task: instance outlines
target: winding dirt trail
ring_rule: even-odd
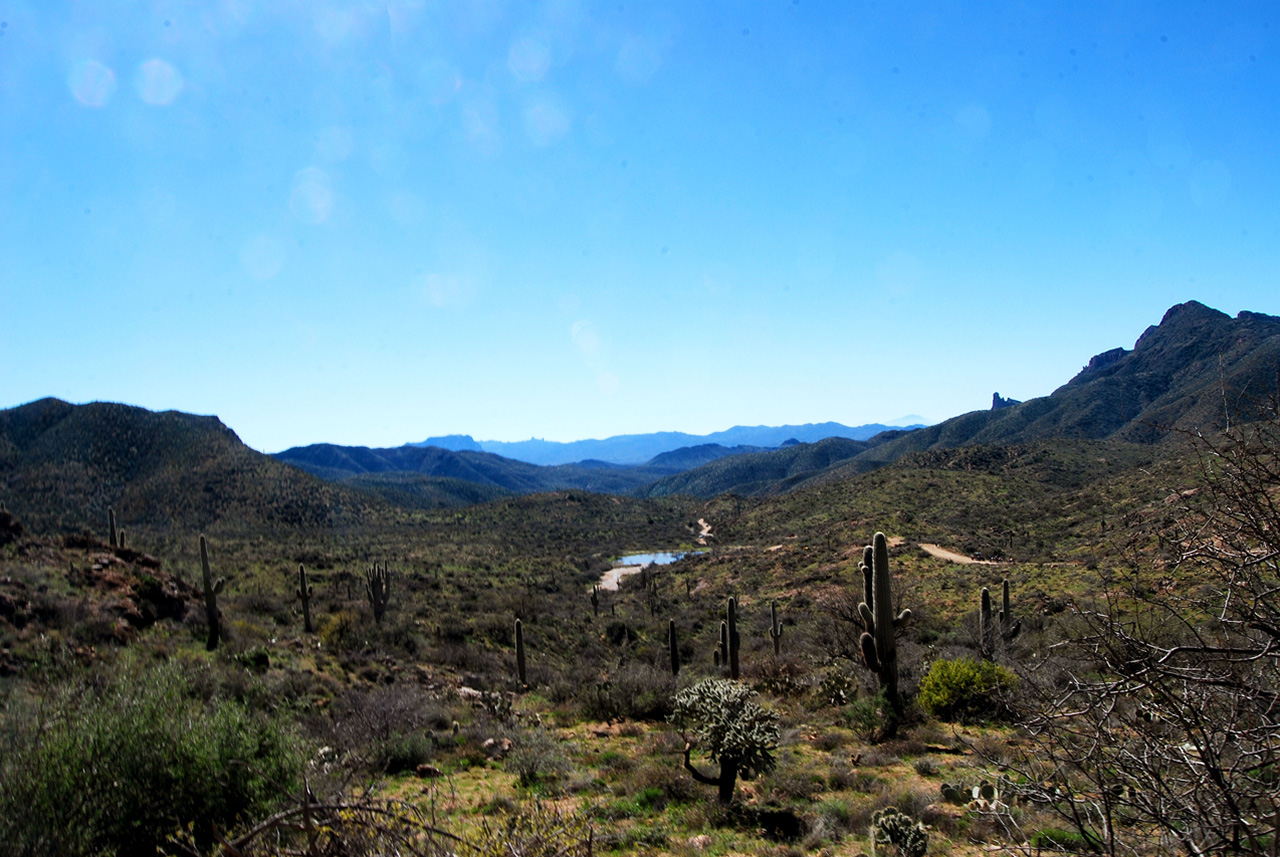
[[[997,565],[1001,563],[988,560],[980,560],[943,548],[936,544],[928,543],[920,543],[918,546],[934,557],[960,564],[971,565],[969,564]]]

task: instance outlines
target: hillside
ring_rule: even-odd
[[[1159,443],[1169,436],[1169,429],[1192,430],[1222,426],[1229,412],[1232,420],[1251,419],[1258,403],[1276,394],[1280,368],[1280,318],[1244,311],[1234,318],[1193,301],[1171,307],[1159,325],[1148,327],[1131,350],[1119,348],[1097,355],[1073,378],[1049,395],[1006,406],[963,414],[933,426],[879,436],[880,442],[806,473],[797,473],[790,467],[794,452],[784,449],[732,464],[717,462],[654,484],[649,493],[687,492],[705,498],[727,490],[746,495],[771,494],[809,484],[836,482],[867,472],[916,453],[974,445],[1030,444],[1047,439],[1113,439],[1129,443]]]
[[[582,490],[604,493],[624,494],[672,472],[672,467],[634,467],[599,461],[585,461],[570,465],[540,466],[485,452],[455,451],[432,447],[406,446],[391,448],[348,447],[329,444],[316,444],[291,449],[272,455],[278,461],[289,464],[328,480],[341,482],[376,475],[400,474],[399,480],[410,474],[419,480],[428,477],[466,482],[507,493],[526,494],[557,490]],[[349,484],[370,485],[370,479],[362,478]],[[436,490],[443,490],[447,483],[436,483]]]
[[[800,480],[828,469],[838,463],[846,461],[867,450],[875,441],[860,441],[833,437],[815,443],[791,445],[782,449],[720,458],[703,466],[661,479],[644,489],[644,496],[656,497],[677,494],[686,494],[698,497],[710,497],[729,492],[745,495],[773,493],[791,481]]]
[[[391,514],[393,510],[378,498],[326,483],[250,449],[217,418],[173,412],[158,413],[120,404],[96,403],[79,406],[48,398],[0,412],[0,497],[17,519],[32,529],[72,530],[87,526],[100,527],[114,506],[124,527],[244,530],[286,528],[322,528],[363,523]]]

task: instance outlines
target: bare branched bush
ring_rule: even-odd
[[[1051,665],[1028,675],[1034,702],[1024,721],[1035,741],[1020,763],[1029,781],[1043,784],[1028,796],[1053,808],[1090,846],[1111,854],[1144,850],[1158,834],[1160,848],[1195,855],[1210,853],[1274,854],[1280,805],[1280,448],[1280,427],[1273,410],[1267,419],[1210,436],[1191,436],[1200,454],[1201,484],[1171,492],[1157,537],[1163,561],[1135,560],[1128,569],[1104,574],[1105,587],[1096,604],[1078,607],[1075,634],[1054,649]]]

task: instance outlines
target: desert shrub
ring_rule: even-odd
[[[1006,701],[1016,682],[1015,676],[1006,668],[987,661],[980,661],[969,658],[934,661],[921,684],[918,698],[920,705],[931,715],[950,722],[972,722],[1003,717],[1008,713]]]
[[[396,736],[377,747],[374,756],[375,765],[388,774],[394,774],[406,771],[414,771],[420,765],[428,763],[435,757],[436,750],[435,743],[430,736],[420,733],[411,733]]]
[[[516,812],[503,819],[487,813],[480,832],[474,839],[476,846],[475,857],[506,857],[511,854],[519,854],[525,857],[585,857],[593,852],[593,839],[588,816],[582,813],[570,813],[554,806],[535,801],[524,805]]]
[[[1101,851],[1101,839],[1095,834],[1086,834],[1073,830],[1066,830],[1055,828],[1046,828],[1033,834],[1030,839],[1030,845],[1037,850],[1043,850],[1064,851],[1074,853],[1088,853]]]
[[[205,848],[214,827],[227,831],[237,820],[263,814],[292,788],[302,764],[297,739],[283,726],[228,699],[203,703],[192,695],[189,678],[176,664],[129,665],[96,686],[86,683],[67,687],[28,718],[6,712],[6,751],[0,758],[0,841],[17,853],[151,853],[181,826],[189,825]]]
[[[505,768],[515,774],[520,785],[527,786],[561,777],[570,771],[571,765],[559,743],[551,733],[539,727],[514,736],[512,748],[505,757]]]
[[[758,691],[783,697],[799,696],[807,691],[809,686],[809,669],[803,660],[794,656],[770,656],[752,662],[746,669],[746,676]]]
[[[886,701],[883,692],[870,696],[861,696],[851,701],[843,711],[848,726],[861,741],[868,742],[875,741],[885,720],[886,714]]]
[[[635,773],[632,780],[637,790],[636,799],[639,804],[641,795],[648,794],[653,796],[654,808],[659,809],[670,804],[684,804],[693,802],[700,797],[700,791],[696,782],[689,777],[670,755],[662,756],[656,754],[648,757]]]
[[[602,682],[583,689],[579,698],[579,705],[584,716],[595,720],[624,719],[646,721],[661,721],[671,713],[676,681],[669,671],[644,664],[631,663],[618,670],[608,682]]]

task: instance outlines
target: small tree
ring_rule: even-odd
[[[733,680],[707,679],[678,693],[675,698],[675,710],[669,719],[685,736],[684,766],[698,782],[718,787],[718,801],[723,804],[731,803],[738,774],[750,775],[771,770],[776,765],[772,754],[780,738],[779,719],[776,713],[766,710],[755,701],[756,693],[746,686]],[[704,749],[711,761],[720,763],[718,776],[707,775],[695,768],[689,757],[694,746]]]

